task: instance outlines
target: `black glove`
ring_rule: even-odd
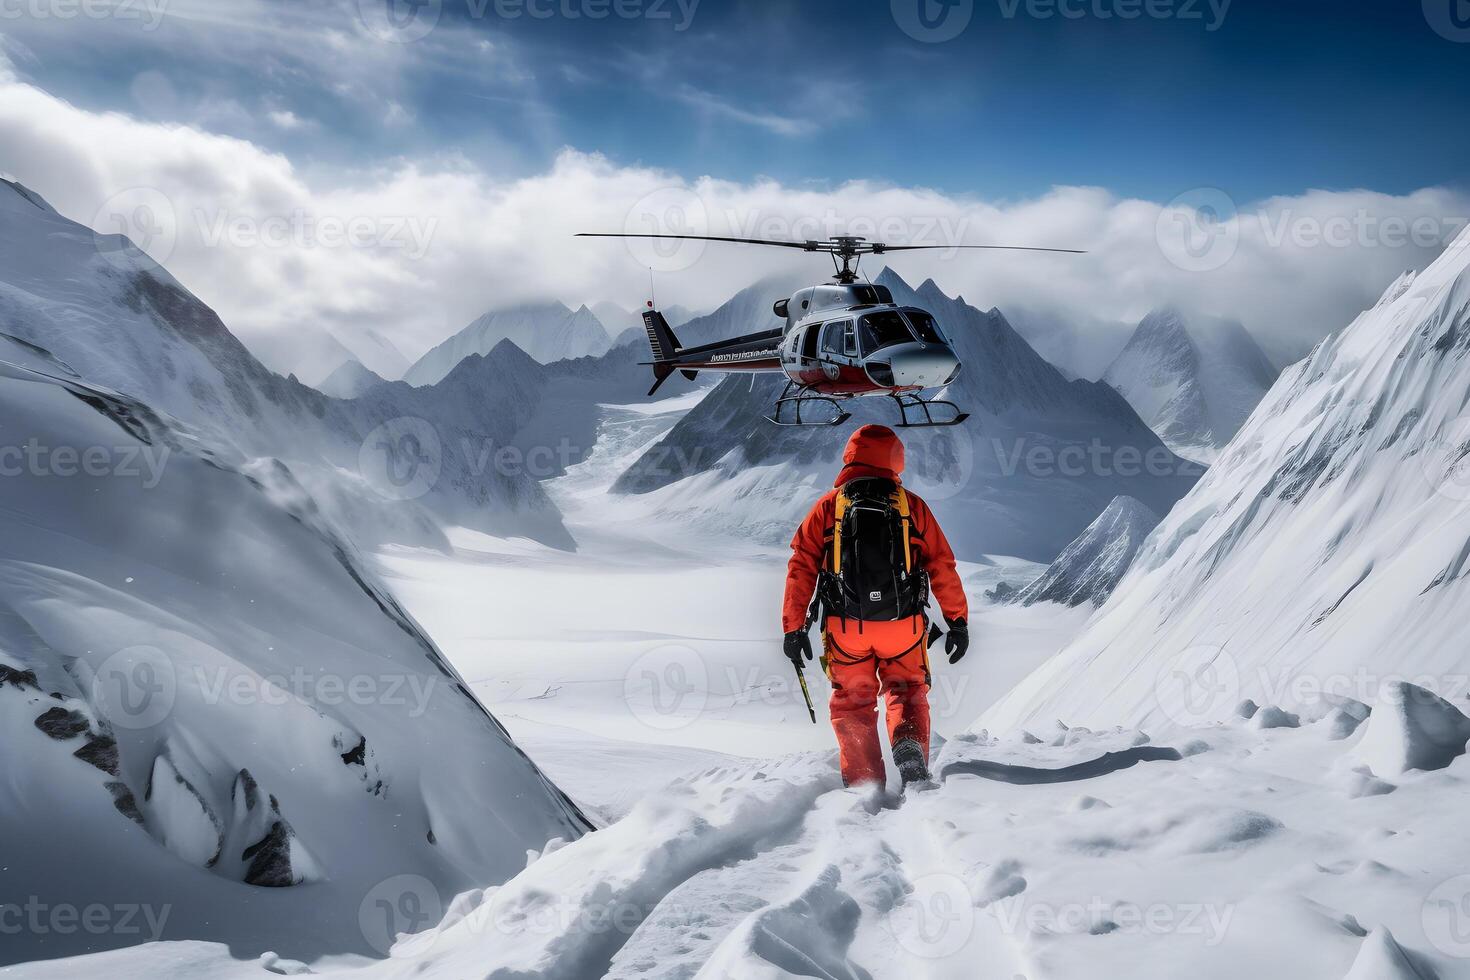
[[[809,634],[806,629],[788,632],[784,635],[783,648],[784,653],[798,671],[802,670],[802,654],[809,661],[813,659],[813,652]]]
[[[967,620],[963,618],[947,621],[948,629],[945,640],[945,651],[949,655],[949,664],[955,664],[966,655],[969,645],[969,636]]]

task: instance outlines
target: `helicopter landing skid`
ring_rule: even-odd
[[[898,425],[902,428],[915,427],[941,427],[957,425],[963,422],[969,417],[969,413],[961,411],[957,405],[952,402],[940,399],[926,400],[912,393],[902,393],[889,395],[898,407],[901,420]],[[930,408],[937,408],[954,411],[954,418],[935,420]],[[922,412],[922,420],[910,416],[911,412]]]
[[[843,410],[834,397],[811,393],[809,389],[799,386],[789,381],[781,396],[775,403],[772,414],[765,417],[771,423],[783,426],[829,426],[838,425],[850,418],[850,413]],[[830,409],[833,417],[819,420],[805,420],[802,416],[803,405],[821,403]],[[783,408],[791,406],[791,411],[785,414],[795,416],[790,419],[783,417]],[[792,389],[796,389],[796,393],[791,395]]]

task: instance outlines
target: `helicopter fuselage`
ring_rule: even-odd
[[[783,373],[795,385],[812,393],[841,398],[873,394],[894,394],[941,387],[953,381],[961,364],[932,316],[920,308],[897,305],[887,287],[865,283],[832,283],[807,287],[776,303],[773,311],[787,322],[783,327],[683,350],[654,364],[685,372]],[[659,350],[655,323],[649,323],[650,341]],[[659,317],[655,310],[645,314],[646,322]]]

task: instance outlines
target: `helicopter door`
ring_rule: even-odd
[[[803,361],[812,361],[817,359],[818,341],[822,328],[820,324],[815,324],[807,327],[802,340],[801,351],[801,357]]]
[[[856,349],[851,340],[853,333],[853,321],[849,319],[828,323],[823,330],[821,347],[823,371],[830,380],[836,380],[841,372],[841,366],[845,363],[849,363],[849,348]]]

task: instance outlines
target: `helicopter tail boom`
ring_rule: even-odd
[[[661,312],[651,308],[643,311],[642,315],[654,361],[652,365],[654,370],[655,382],[648,392],[649,396],[653,395],[663,383],[675,370],[674,359],[681,349],[679,341]],[[686,376],[693,378],[693,372],[685,371]]]

